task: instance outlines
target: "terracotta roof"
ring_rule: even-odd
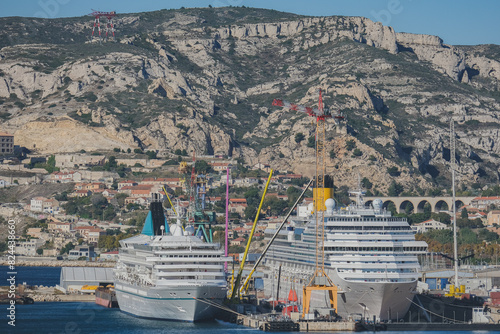
[[[14,137],[14,136],[5,132],[0,132],[0,136],[5,136]]]
[[[487,197],[477,197],[473,199],[475,200],[500,200],[500,196],[491,196]]]
[[[232,203],[246,203],[246,199],[242,198],[244,199],[240,199],[236,198],[237,199],[229,199],[229,202]]]

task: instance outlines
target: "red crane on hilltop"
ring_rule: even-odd
[[[114,41],[115,36],[114,32],[115,32],[114,28],[113,19],[116,15],[116,11],[108,12],[97,11],[93,9],[92,8],[92,13],[88,15],[95,17],[93,28],[92,30],[91,41],[95,40],[94,39],[94,35],[96,27],[97,25],[98,33],[98,37],[100,42],[102,39],[101,32],[100,17],[106,17],[107,19],[105,27],[105,38],[107,41],[108,37],[108,33],[111,33],[112,37],[111,37]]]

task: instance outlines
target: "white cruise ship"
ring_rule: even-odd
[[[332,281],[339,288],[337,313],[343,317],[364,318],[384,320],[402,318],[408,310],[417,284],[420,266],[418,260],[418,255],[427,253],[427,244],[422,241],[415,241],[414,233],[405,219],[394,217],[382,207],[382,200],[373,200],[373,205],[365,206],[362,197],[362,191],[351,193],[357,195],[357,202],[347,207],[337,208],[333,199],[326,200],[324,254],[325,252],[325,271]],[[267,268],[264,277],[265,292],[268,296],[273,289],[277,268],[281,265],[281,274],[280,285],[287,291],[291,288],[297,289],[308,283],[314,272],[315,262],[316,224],[314,215],[309,215],[308,219],[292,221],[274,242],[267,254],[265,263]],[[267,240],[274,234],[275,230],[268,228],[265,232]],[[307,211],[314,210],[311,203]]]
[[[201,320],[212,319],[219,310],[216,304],[221,304],[227,293],[226,275],[224,269],[224,262],[232,259],[224,257],[224,252],[219,244],[206,242],[199,237],[194,235],[194,228],[187,227],[184,231],[179,221],[169,227],[163,213],[162,203],[153,201],[142,234],[120,241],[119,259],[114,270],[116,296],[121,310],[127,313],[140,317],[192,322]]]

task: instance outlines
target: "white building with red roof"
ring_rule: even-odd
[[[483,210],[487,210],[489,209],[491,205],[495,205],[498,208],[500,208],[500,196],[490,196],[486,197],[478,197],[474,198],[471,202],[471,207],[477,208]]]

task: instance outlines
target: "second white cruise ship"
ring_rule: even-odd
[[[360,191],[350,193],[357,196],[356,202],[347,207],[336,207],[333,199],[326,199],[324,246],[325,271],[332,281],[338,288],[338,314],[345,318],[367,318],[371,319],[375,316],[378,320],[401,319],[409,309],[417,283],[420,267],[417,255],[427,253],[427,244],[423,241],[416,241],[412,230],[405,218],[392,217],[391,213],[385,210],[380,199],[374,200],[372,205],[365,205]],[[308,207],[309,216],[302,220],[295,220],[288,225],[287,230],[281,231],[266,255],[264,281],[266,295],[270,295],[277,277],[279,266],[281,274],[280,285],[287,291],[291,288],[298,288],[308,283],[315,269],[316,233],[315,215],[311,214],[313,204]],[[276,230],[267,228],[265,234],[268,240]]]

